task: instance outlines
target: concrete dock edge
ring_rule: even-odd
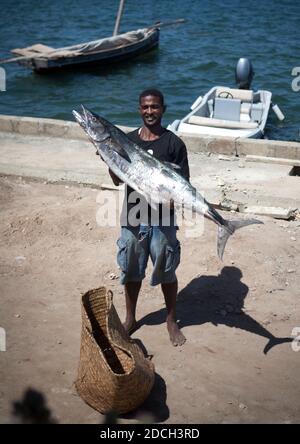
[[[192,152],[224,154],[230,156],[242,156],[251,155],[300,160],[300,143],[296,142],[262,139],[250,139],[232,138],[224,137],[220,138],[212,137],[199,137],[194,135],[178,133],[187,146],[188,151]],[[36,136],[53,137],[71,139],[87,140],[86,135],[76,122],[69,121],[41,118],[0,115],[0,131],[5,132]],[[135,129],[131,127],[117,126],[125,132]]]

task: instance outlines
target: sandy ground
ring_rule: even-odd
[[[216,226],[206,221],[202,235],[196,238],[187,237],[184,228],[179,231],[182,248],[182,257],[179,269],[178,319],[188,342],[182,347],[177,349],[170,344],[164,321],[166,313],[160,288],[149,287],[150,266],[140,296],[138,311],[141,327],[132,336],[141,340],[153,360],[156,370],[155,386],[146,403],[134,413],[120,418],[121,422],[145,421],[150,416],[155,423],[300,423],[300,351],[300,344],[289,340],[295,327],[300,328],[299,276],[300,222],[262,218],[265,225],[248,227],[236,234],[228,243],[223,263],[216,256]],[[39,183],[2,177],[0,181],[1,229],[1,254],[0,258],[1,288],[0,326],[6,330],[6,351],[0,351],[0,423],[11,421],[12,401],[21,399],[26,388],[31,387],[42,392],[53,415],[59,423],[102,423],[103,417],[83,402],[74,389],[79,355],[81,323],[80,306],[81,292],[103,285],[111,288],[114,294],[114,302],[121,319],[125,316],[123,291],[117,279],[111,279],[112,275],[120,276],[116,261],[116,243],[119,227],[99,227],[96,222],[98,189]]]

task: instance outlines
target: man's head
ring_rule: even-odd
[[[144,122],[145,126],[150,127],[160,126],[163,114],[166,109],[164,102],[164,97],[162,93],[158,90],[154,89],[147,89],[140,94],[139,99],[139,108],[141,116]]]

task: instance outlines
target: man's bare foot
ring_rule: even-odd
[[[124,324],[123,322],[123,327],[124,327],[126,332],[130,335],[138,328],[138,324],[137,323],[135,320],[125,320]]]
[[[167,327],[169,334],[171,342],[174,346],[181,346],[186,342],[186,338],[185,337],[180,330],[177,324],[174,320],[169,320],[171,321],[167,321]]]

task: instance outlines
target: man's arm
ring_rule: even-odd
[[[177,172],[180,174],[188,181],[190,180],[190,175],[188,159],[186,147],[184,143],[180,138],[177,142],[175,150],[175,157],[173,160],[174,163],[180,166],[181,169]]]

